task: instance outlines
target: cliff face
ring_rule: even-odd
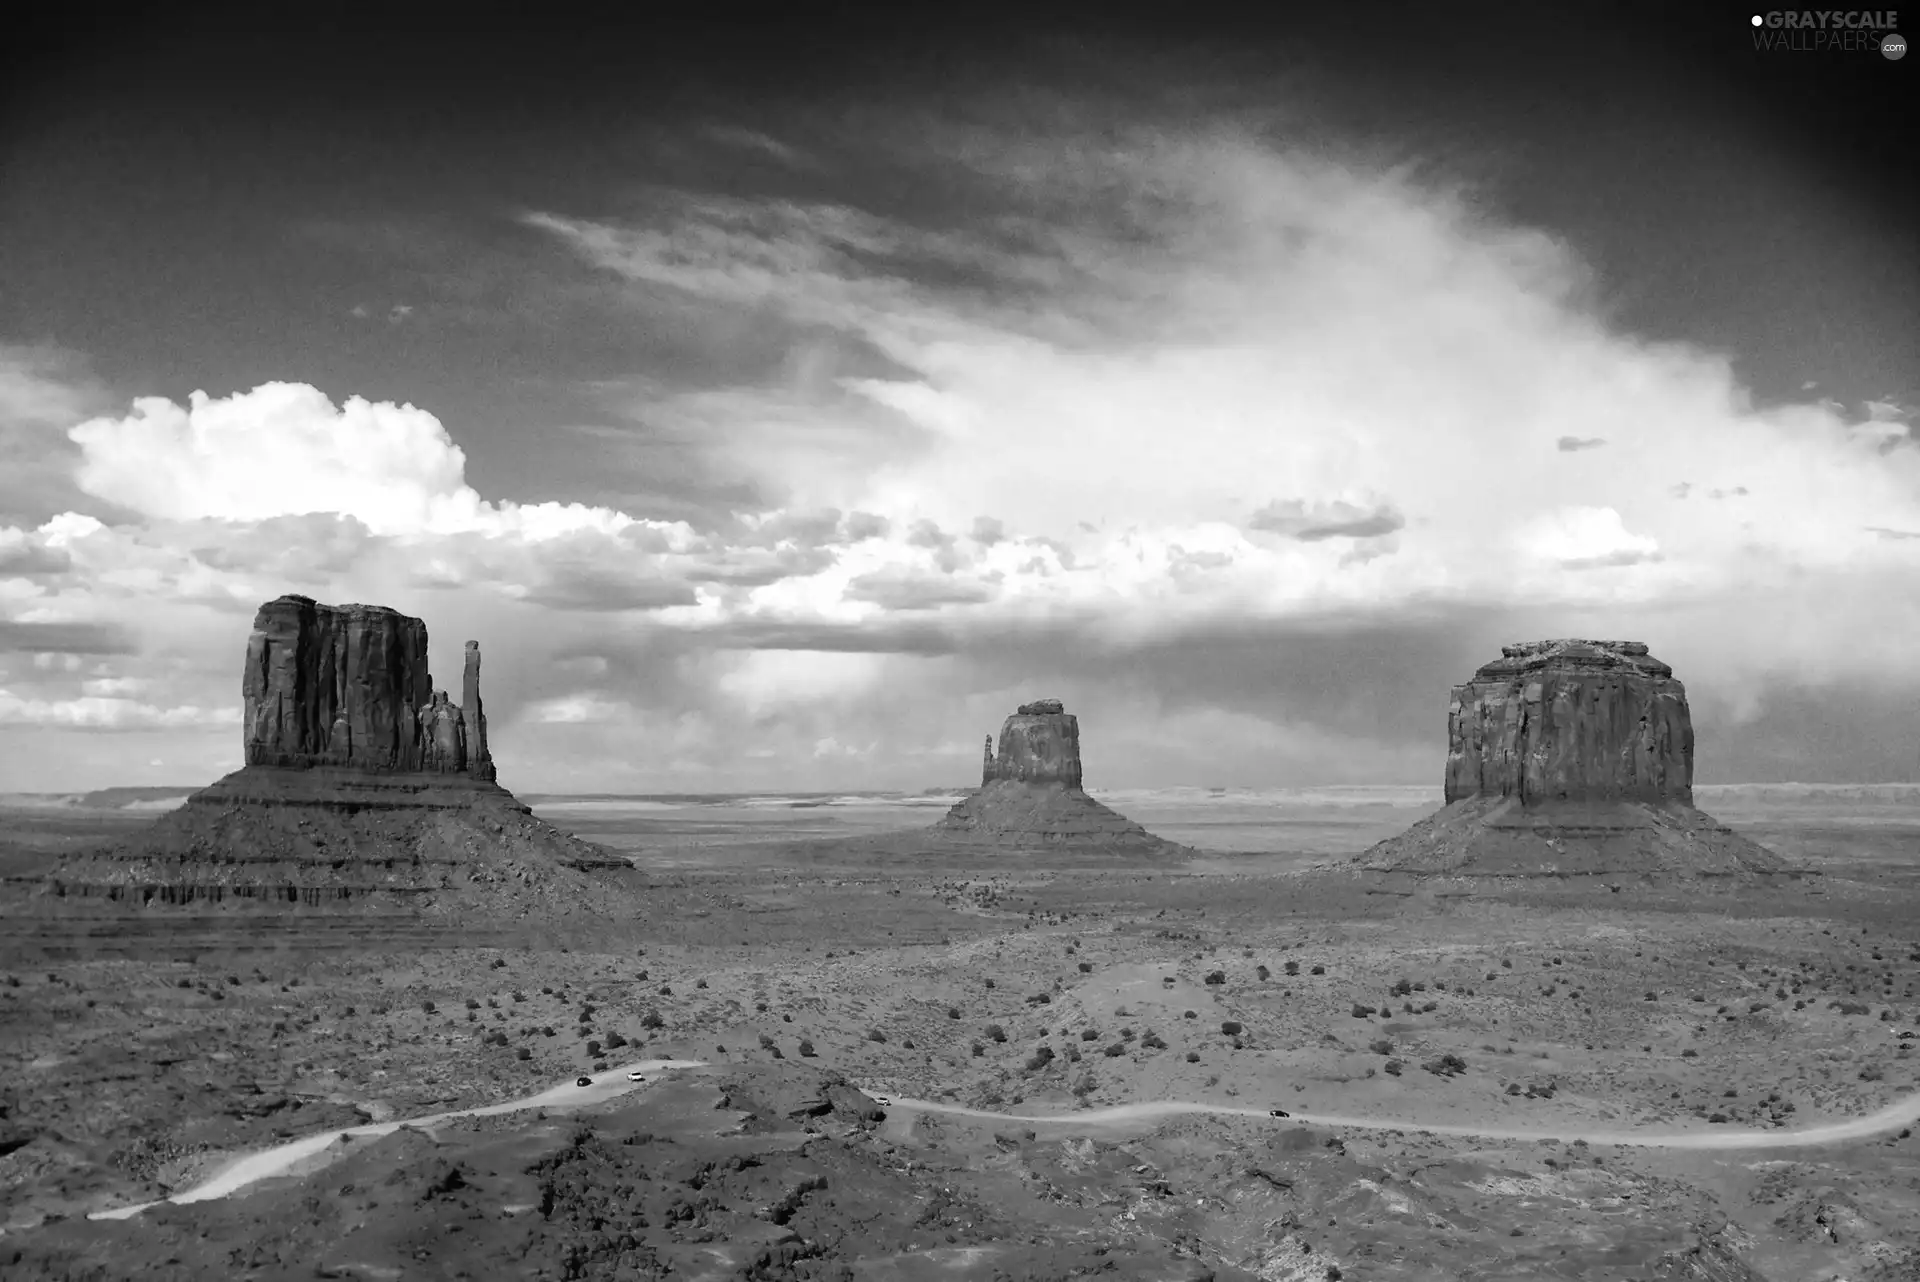
[[[1078,721],[1056,700],[1044,700],[1020,706],[1003,724],[998,752],[986,769],[983,785],[1001,781],[1055,785],[1074,790],[1082,789],[1082,770]]]
[[[1468,683],[1454,688],[1449,710],[1449,743],[1444,796],[1448,803],[1476,797],[1515,798],[1525,807],[1564,802],[1619,801],[1692,805],[1693,734],[1684,686],[1642,643],[1567,639],[1505,646],[1501,658],[1482,667]]]
[[[243,679],[245,761],[247,765],[297,768],[333,766],[380,772],[472,773],[483,780],[494,777],[479,692],[480,651],[476,642],[467,642],[462,705],[433,690],[427,659],[428,635],[424,622],[385,607],[362,605],[328,606],[291,594],[261,605],[248,641]]]
[[[134,838],[66,859],[45,887],[50,899],[172,904],[240,902],[262,906],[402,906],[423,911],[477,911],[507,916],[632,910],[629,860],[550,827],[497,783],[479,690],[480,650],[467,642],[460,703],[431,687],[425,623],[382,606],[324,606],[302,596],[283,596],[260,607],[248,642],[243,677],[245,767],[211,784]]]
[[[1004,848],[1147,854],[1178,854],[1182,850],[1088,796],[1083,790],[1079,724],[1058,700],[1046,699],[1022,705],[1004,722],[996,755],[991,737],[986,744],[981,789],[952,808],[930,832],[943,841]]]
[[[1781,858],[1693,807],[1693,735],[1684,686],[1640,642],[1553,640],[1503,646],[1503,655],[1452,691],[1444,808],[1342,865],[1374,872],[1505,878],[1593,876],[1655,880],[1669,876],[1746,878],[1792,872]]]

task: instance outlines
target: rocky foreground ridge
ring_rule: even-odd
[[[425,623],[382,606],[329,606],[289,594],[260,606],[247,645],[242,682],[244,767],[203,789],[136,837],[65,861],[49,879],[42,898],[135,903],[337,905],[351,901],[389,907],[478,906],[488,900],[501,916],[586,909],[599,898],[591,875],[632,871],[628,860],[545,824],[496,780],[479,686],[479,643],[466,645],[462,700],[457,706],[431,684]]]
[[[1085,794],[1078,720],[1056,699],[1047,699],[1022,705],[1003,724],[997,753],[984,758],[982,788],[955,805],[928,833],[936,841],[974,846],[1145,854],[1185,854],[1186,849],[1157,836]]]
[[[1511,645],[1451,693],[1444,808],[1345,864],[1368,870],[1463,876],[1751,877],[1786,871],[1785,861],[1693,806],[1693,731],[1683,683],[1640,642],[1561,639]]]

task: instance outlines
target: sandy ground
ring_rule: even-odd
[[[1657,1277],[1666,1253],[1728,1260],[1775,1280],[1911,1277],[1920,1265],[1920,1160],[1907,1113],[1859,1122],[1916,1095],[1920,805],[1901,799],[1733,794],[1703,804],[1814,871],[1792,887],[1751,893],[1517,887],[1402,895],[1306,871],[1316,858],[1360,849],[1421,813],[1414,802],[1276,806],[1260,849],[1260,806],[1157,816],[1169,836],[1227,832],[1239,847],[1160,869],[985,856],[968,868],[833,850],[833,817],[808,812],[804,846],[763,817],[592,814],[569,826],[632,851],[657,871],[648,913],[591,937],[475,923],[462,930],[292,914],[273,923],[146,914],[56,922],[10,917],[0,982],[0,1213],[21,1277],[139,1255],[148,1276],[196,1276],[193,1250],[168,1274],[139,1235],[233,1237],[306,1185],[334,1179],[341,1155],[240,1196],[153,1211],[110,1230],[85,1215],[176,1194],[294,1140],[408,1161],[400,1119],[503,1105],[641,1059],[704,1062],[682,1073],[779,1133],[796,1124],[777,1102],[838,1078],[899,1097],[882,1120],[830,1109],[798,1150],[807,1162],[860,1164],[855,1184],[890,1170],[902,1198],[965,1187],[988,1231],[1067,1251],[1098,1242],[1229,1277],[1605,1277]],[[1008,1262],[992,1241],[907,1244],[842,1226],[829,1253],[791,1256],[768,1276],[913,1276],[914,1259],[983,1279]],[[656,1223],[621,1268],[643,1277],[702,1230]],[[535,1237],[523,1276],[565,1276],[563,1237]],[[86,827],[66,814],[58,831],[11,847],[16,867]],[[572,1102],[586,1121],[634,1105],[610,1096]],[[465,1233],[523,1220],[487,1203]],[[521,1112],[440,1127],[544,1125]],[[277,1276],[273,1262],[230,1264],[234,1276]],[[1633,1145],[1636,1135],[1715,1149]],[[864,839],[881,826],[863,815],[847,828]],[[1871,1135],[1794,1133],[1853,1124]]]

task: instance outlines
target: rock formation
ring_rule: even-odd
[[[68,860],[48,883],[52,897],[171,903],[239,899],[323,905],[351,899],[420,903],[441,899],[468,904],[488,891],[514,914],[533,906],[541,893],[566,892],[583,904],[593,897],[584,874],[631,870],[628,860],[545,825],[497,782],[481,699],[479,643],[467,641],[460,703],[432,687],[423,621],[377,605],[328,606],[291,594],[260,606],[247,645],[242,681],[244,767],[202,790],[135,840]]]
[[[1692,805],[1693,734],[1684,685],[1640,642],[1563,639],[1511,645],[1452,692],[1443,809],[1349,863],[1376,870],[1467,876],[1684,875],[1743,877],[1785,870],[1781,858],[1718,823]]]
[[[1004,722],[996,755],[989,736],[981,789],[954,806],[929,832],[938,841],[1001,847],[1119,853],[1179,854],[1184,849],[1157,837],[1084,793],[1078,720],[1057,700],[1048,699],[1022,705]]]

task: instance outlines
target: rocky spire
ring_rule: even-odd
[[[480,691],[481,652],[478,640],[468,640],[465,645],[462,708],[467,745],[466,769],[477,777],[490,780],[496,776],[488,745],[486,723]]]

